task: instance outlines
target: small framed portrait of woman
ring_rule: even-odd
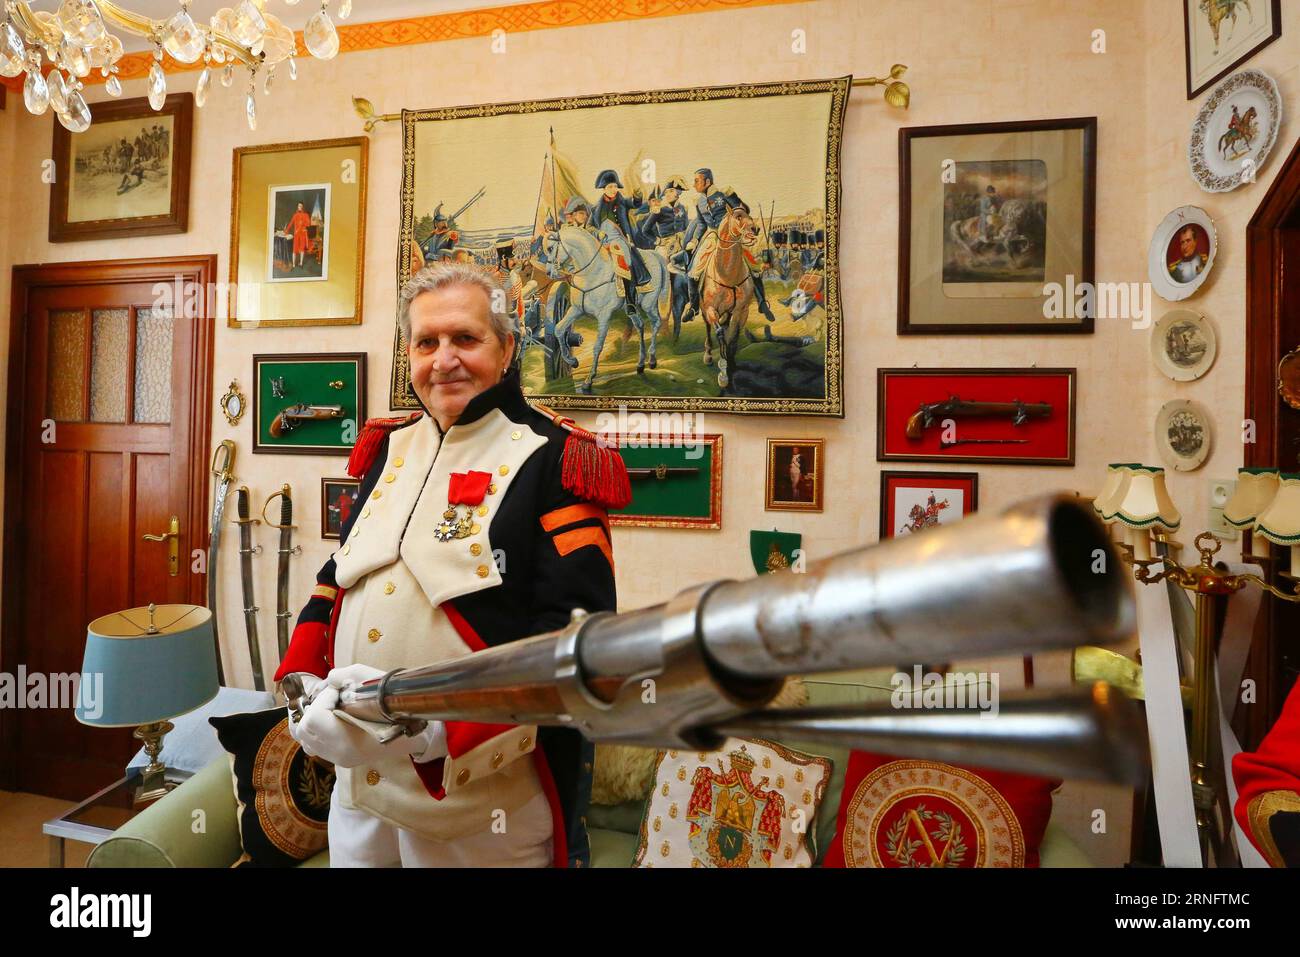
[[[769,438],[767,444],[767,458],[765,510],[823,511],[824,461],[824,439]]]

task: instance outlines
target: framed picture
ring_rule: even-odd
[[[94,122],[87,131],[73,135],[58,122],[53,123],[53,155],[56,174],[51,193],[48,241],[61,242],[184,233],[188,227],[193,94],[187,92],[168,95],[161,110],[153,110],[146,97],[94,103]]]
[[[897,332],[901,334],[967,334],[1092,333],[1095,307],[1075,291],[1093,281],[1096,165],[1096,117],[1035,121],[900,128],[900,222]]]
[[[234,150],[233,169],[228,327],[341,325],[361,323],[369,138],[356,137],[238,148]]]
[[[877,459],[881,461],[946,461],[1073,466],[1075,453],[1075,368],[985,369],[904,369],[878,369],[877,412]]]
[[[424,262],[442,257],[495,267],[518,293],[526,334],[520,360],[524,391],[556,409],[704,410],[741,413],[843,416],[842,323],[838,269],[842,132],[852,77],[635,92],[403,111],[403,169],[397,279],[399,288]],[[403,345],[394,333],[391,408],[418,409]],[[624,277],[635,281],[634,334],[625,337]],[[699,296],[692,296],[683,267],[704,266]],[[648,224],[654,236],[638,245],[628,233],[644,235]],[[569,276],[559,280],[546,271],[557,266]],[[603,242],[618,255],[598,255]]]
[[[918,533],[928,528],[957,521],[976,510],[978,499],[978,472],[882,471],[881,479],[880,540],[884,540]]]
[[[723,437],[719,434],[687,435],[648,435],[620,433],[600,433],[602,440],[616,442],[629,473],[632,500],[624,509],[608,512],[611,526],[630,526],[708,529],[721,529],[721,498]]]
[[[356,506],[359,493],[360,480],[351,478],[321,478],[321,513],[320,518],[321,538],[329,540],[339,540],[342,526],[347,520]]]
[[[767,458],[765,492],[765,510],[823,511],[824,465],[824,439],[782,438],[768,438],[767,443]]]
[[[366,417],[366,357],[364,353],[254,355],[253,424],[253,453],[329,454],[349,455]]]
[[[1183,0],[1187,100],[1192,99],[1281,36],[1281,0]]]

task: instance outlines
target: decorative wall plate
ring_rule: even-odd
[[[1191,309],[1176,309],[1163,316],[1154,326],[1150,342],[1152,359],[1159,372],[1176,381],[1191,381],[1199,378],[1209,371],[1216,357],[1217,345],[1214,329],[1207,317]]]
[[[1217,238],[1214,223],[1206,211],[1197,206],[1182,206],[1171,211],[1155,230],[1148,252],[1148,273],[1154,290],[1163,298],[1170,301],[1180,301],[1193,295],[1205,280],[1213,266],[1217,250]]]
[[[1155,426],[1155,436],[1156,444],[1162,458],[1169,467],[1177,471],[1191,471],[1200,467],[1208,457],[1212,444],[1211,414],[1201,404],[1189,399],[1177,399],[1165,403],[1158,413]]]
[[[1227,77],[1214,88],[1202,106],[1193,124],[1188,154],[1192,175],[1201,188],[1209,192],[1227,192],[1255,179],[1275,142],[1281,119],[1281,101],[1277,86],[1273,79],[1259,70],[1246,69]]]

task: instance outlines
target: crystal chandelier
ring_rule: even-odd
[[[92,114],[82,94],[82,79],[98,68],[111,97],[122,93],[117,64],[125,51],[121,40],[110,28],[146,38],[153,46],[153,62],[148,73],[148,101],[155,111],[161,109],[168,93],[162,65],[163,52],[184,65],[204,61],[194,96],[199,108],[206,102],[214,68],[220,69],[222,86],[231,86],[237,66],[248,71],[246,114],[250,129],[256,129],[255,81],[259,70],[263,75],[263,92],[268,94],[277,65],[287,61],[290,78],[295,80],[297,44],[294,32],[265,8],[268,0],[241,0],[236,6],[220,8],[205,27],[189,13],[190,0],[181,0],[179,10],[168,19],[155,20],[119,6],[111,0],[61,0],[56,13],[33,11],[27,0],[3,0],[6,17],[0,24],[0,76],[14,78],[24,73],[23,102],[32,115],[40,115],[52,107],[60,123],[73,133],[89,129]],[[339,52],[339,36],[328,11],[328,0],[321,0],[321,9],[312,16],[302,34],[310,55],[327,61]],[[339,0],[336,16],[344,21],[351,13],[352,0]],[[43,60],[51,64],[48,74],[42,72]],[[300,0],[284,0],[294,6]]]

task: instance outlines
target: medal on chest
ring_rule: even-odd
[[[435,527],[434,536],[441,543],[468,537],[474,531],[473,508],[482,502],[491,478],[490,472],[471,471],[466,473],[452,473],[449,478],[448,506],[443,515],[443,520]],[[459,509],[464,506],[463,515]]]

